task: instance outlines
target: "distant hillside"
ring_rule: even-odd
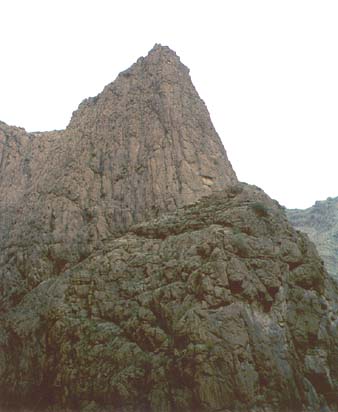
[[[287,216],[295,228],[308,234],[310,238],[316,245],[318,250],[326,265],[328,272],[332,275],[338,278],[338,197],[334,198],[331,197],[324,201],[318,201],[311,207],[305,210],[293,209],[287,211]]]

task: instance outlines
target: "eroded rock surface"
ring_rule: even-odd
[[[295,231],[287,221],[284,210],[256,187],[238,183],[221,143],[211,124],[207,110],[191,83],[187,70],[169,48],[155,46],[148,56],[123,73],[98,96],[81,104],[65,131],[28,134],[24,130],[0,124],[0,325],[0,410],[15,412],[31,411],[138,412],[298,412],[337,411],[338,365],[337,291],[313,245],[304,234]]]
[[[329,198],[324,201],[318,201],[311,207],[305,210],[297,209],[287,210],[287,216],[295,228],[308,234],[310,238],[315,244],[326,265],[328,272],[338,280],[338,198]]]
[[[33,290],[2,319],[1,338],[1,397],[8,404],[57,408],[102,411],[302,411],[336,410],[338,369],[337,326],[333,287],[312,244],[305,235],[295,232],[288,223],[282,209],[257,188],[238,184],[226,192],[203,199],[198,203],[152,221],[134,226],[123,236],[106,241],[100,250],[58,277],[46,280]]]
[[[38,284],[52,273],[59,274],[67,267],[86,257],[101,245],[101,241],[115,233],[124,231],[132,224],[195,201],[201,197],[235,183],[237,179],[220,140],[212,125],[206,106],[199,97],[190,79],[189,71],[169,48],[156,45],[146,58],[141,58],[129,69],[122,73],[96,97],[82,102],[66,130],[43,133],[32,133],[0,123],[0,246],[1,250],[0,283],[4,295],[0,303],[0,311],[21,299],[25,292]]]

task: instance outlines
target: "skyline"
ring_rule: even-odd
[[[23,127],[30,132],[65,128],[73,112],[84,98],[96,95],[121,72],[150,50],[156,42],[167,45],[179,55],[183,63],[189,67],[193,83],[208,108],[213,122],[239,179],[258,186],[287,207],[309,208],[315,201],[338,196],[335,180],[338,170],[336,159],[338,92],[337,69],[338,7],[332,0],[319,5],[314,1],[285,2],[281,5],[265,1],[258,1],[252,4],[248,1],[222,3],[218,1],[206,7],[203,1],[181,3],[174,1],[169,8],[150,0],[141,5],[132,1],[113,6],[110,2],[102,0],[93,5],[90,1],[59,2],[47,5],[40,0],[30,1],[15,0],[0,7],[4,22],[0,29],[1,44],[5,63],[0,67],[0,120],[8,124]]]

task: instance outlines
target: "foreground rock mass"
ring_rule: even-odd
[[[287,216],[295,228],[308,234],[310,238],[315,244],[319,252],[325,263],[328,272],[338,280],[338,197],[334,198],[329,198],[324,201],[318,201],[310,208],[303,210],[297,209],[287,210]]]
[[[207,110],[192,85],[187,70],[172,50],[156,45],[151,52],[122,74],[97,97],[83,102],[65,131],[29,134],[23,130],[0,124],[0,187],[2,192],[0,222],[0,409],[5,411],[198,412],[334,411],[338,410],[338,348],[337,291],[313,245],[306,236],[291,227],[282,208],[256,187],[238,182],[210,120]]]

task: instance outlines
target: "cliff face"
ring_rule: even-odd
[[[328,272],[338,280],[338,198],[329,198],[325,201],[319,201],[315,203],[315,205],[305,210],[294,209],[292,210],[287,210],[287,216],[295,228],[308,234],[310,238],[315,244],[319,252],[325,263]]]
[[[0,308],[20,300],[26,290],[36,286],[52,273],[58,274],[67,267],[85,258],[107,237],[124,231],[132,224],[175,209],[228,186],[237,180],[220,140],[212,125],[207,109],[194,88],[187,69],[172,50],[156,45],[146,58],[142,58],[129,69],[121,74],[96,97],[82,102],[65,131],[28,134],[23,130],[0,124],[0,232],[2,282],[11,283],[11,287],[6,286]]]
[[[0,186],[2,191],[0,221],[0,304],[0,407],[6,411],[150,411],[154,412],[239,411],[336,411],[338,382],[337,292],[312,243],[290,226],[282,209],[258,188],[238,183],[205,107],[191,83],[187,70],[171,50],[156,45],[148,56],[123,73],[98,96],[81,104],[65,131],[29,134],[22,129],[0,125]]]

